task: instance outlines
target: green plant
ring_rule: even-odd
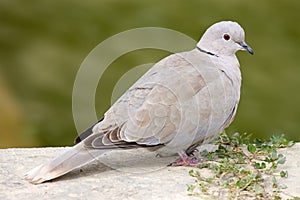
[[[284,148],[292,146],[295,143],[286,139],[283,135],[277,136],[273,136],[268,140],[255,139],[250,142],[249,135],[237,133],[230,137],[224,131],[217,139],[215,143],[218,147],[216,151],[212,152],[203,151],[199,153],[206,158],[206,161],[198,165],[198,168],[208,170],[211,176],[204,176],[197,170],[193,169],[189,171],[189,175],[195,178],[195,183],[188,186],[189,195],[194,196],[202,196],[209,195],[211,198],[226,194],[229,199],[241,199],[245,197],[252,197],[256,199],[281,199],[280,193],[286,186],[278,184],[277,178],[284,178],[288,177],[288,171],[283,171],[277,172],[278,165],[284,164],[286,160],[285,156],[277,151],[280,148]]]

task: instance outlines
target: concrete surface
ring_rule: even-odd
[[[146,155],[144,150],[131,150],[127,152],[113,152],[103,156],[101,162],[107,163],[106,166],[97,161],[70,173],[53,181],[38,185],[33,185],[24,180],[24,174],[34,167],[50,159],[64,150],[69,147],[64,148],[32,148],[0,149],[0,200],[13,199],[98,199],[196,199],[200,198],[188,196],[187,188],[187,184],[192,184],[195,180],[187,174],[191,167],[165,167],[167,163],[174,161],[177,157],[169,158],[155,158],[152,154]],[[285,179],[279,179],[280,183],[286,184],[287,188],[283,193],[295,196],[300,196],[300,144],[296,144],[291,148],[281,150],[287,158],[286,164],[280,167],[288,171],[289,177]]]

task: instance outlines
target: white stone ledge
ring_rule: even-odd
[[[33,185],[24,180],[24,174],[34,167],[50,159],[67,148],[12,148],[10,149],[0,149],[0,200],[27,199],[90,199],[181,199],[199,199],[199,198],[188,196],[187,185],[194,183],[194,179],[188,175],[188,171],[193,168],[187,167],[165,167],[160,163],[156,165],[150,163],[155,160],[150,160],[140,155],[142,152],[136,150],[131,152],[138,154],[135,157],[130,154],[131,158],[126,158],[126,155],[112,154],[112,156],[125,160],[135,159],[139,161],[131,160],[132,166],[131,168],[114,165],[118,170],[108,167],[97,162],[94,162],[80,169],[74,171],[53,181],[44,183],[39,185]],[[289,178],[280,179],[280,183],[286,184],[287,188],[284,193],[294,196],[300,196],[300,143],[298,143],[290,148],[280,150],[287,158],[287,162],[280,168],[288,171]],[[138,166],[142,163],[143,166]]]

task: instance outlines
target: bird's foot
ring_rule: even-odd
[[[185,153],[187,152],[182,151],[178,153],[181,159],[178,161],[172,162],[174,163],[169,164],[169,166],[195,166],[199,164],[204,162],[204,160],[202,159],[191,158]]]

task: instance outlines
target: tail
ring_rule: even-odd
[[[58,177],[63,175],[90,162],[98,157],[108,150],[102,149],[88,149],[83,146],[83,143],[79,143],[70,149],[66,151],[52,160],[35,168],[30,171],[25,175],[25,179],[34,184],[38,184]]]

